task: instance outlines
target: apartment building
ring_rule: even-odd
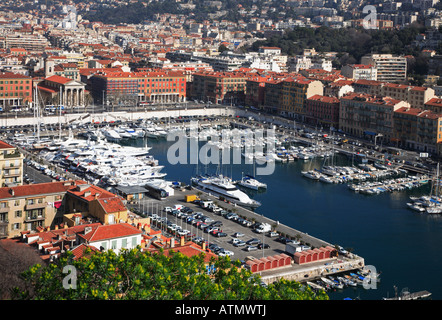
[[[339,128],[345,132],[355,136],[367,138],[375,140],[375,137],[379,137],[386,142],[390,142],[394,138],[393,125],[393,117],[394,111],[402,107],[407,107],[411,106],[407,102],[394,99],[387,97],[382,97],[359,93],[351,93],[341,97],[340,102]]]
[[[341,68],[341,74],[347,78],[355,80],[377,80],[377,70],[374,66],[370,65],[356,64],[352,64],[350,65],[346,65]]]
[[[113,72],[109,71],[97,72],[89,78],[89,82],[93,98],[96,103],[115,105],[121,104],[126,105],[135,105],[138,103],[177,103],[186,101],[186,75],[182,72],[165,70],[167,71],[126,72]]]
[[[397,56],[390,54],[369,54],[361,58],[361,65],[372,65],[377,71],[377,79],[375,79],[379,81],[392,82],[402,82],[406,81],[407,77],[407,61],[405,57]]]
[[[274,113],[279,113],[282,103],[283,94],[282,93],[283,89],[283,85],[284,79],[272,79],[265,82],[264,99],[263,107],[267,112]]]
[[[315,125],[321,126],[325,128],[338,128],[339,124],[339,116],[340,100],[336,97],[332,97],[320,95],[315,95],[306,99],[306,122],[310,124]]]
[[[440,155],[440,145],[442,141],[442,114],[433,111],[416,108],[403,107],[395,111],[394,116],[394,131],[398,146],[407,148],[418,151],[426,152],[435,155]]]
[[[427,87],[414,86],[404,85],[393,83],[384,83],[380,86],[380,90],[379,94],[383,96],[387,96],[398,100],[407,101],[412,107],[417,108],[424,108],[424,105],[431,99],[435,97],[434,89]]]
[[[14,106],[25,106],[29,105],[32,101],[32,78],[21,74],[9,72],[0,72],[0,106],[4,110]]]
[[[278,110],[281,114],[297,119],[304,121],[306,112],[306,100],[310,97],[316,95],[323,95],[324,87],[321,81],[314,80],[310,80],[302,77],[298,78],[289,78],[285,79],[282,83],[282,102]]]
[[[248,76],[243,72],[198,72],[194,74],[192,89],[192,97],[199,100],[206,101],[210,101],[216,103],[230,103],[234,104],[243,103],[245,99],[246,83]]]
[[[24,156],[14,147],[0,140],[0,185],[1,187],[21,185],[23,182],[23,160]]]
[[[20,235],[21,231],[36,231],[42,228],[62,222],[62,203],[65,193],[72,187],[71,183],[57,182],[52,183],[48,183],[25,185],[10,187],[4,187],[0,188],[0,238],[12,238]]]
[[[434,97],[426,102],[424,105],[424,109],[427,110],[433,111],[433,112],[442,114],[442,98]]]
[[[46,228],[53,228],[62,224],[66,226],[71,227],[89,222],[98,222],[105,225],[123,222],[133,222],[133,217],[129,215],[122,199],[114,194],[80,180],[53,182],[6,187],[0,188],[0,237],[6,237],[11,238],[17,236],[23,231],[40,231]]]
[[[4,42],[4,48],[22,48],[28,51],[33,52],[44,52],[45,48],[50,46],[49,40],[43,36],[39,34],[15,33],[6,35]]]

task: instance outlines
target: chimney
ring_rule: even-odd
[[[185,242],[185,238],[182,236],[180,239],[180,246],[184,246]]]
[[[9,191],[12,196],[16,195],[15,194],[15,193],[14,189],[10,188]]]
[[[54,228],[54,230],[58,230],[59,226],[58,228],[58,225],[55,225]]]
[[[170,248],[174,248],[175,246],[175,239],[173,238],[171,238],[170,243]]]
[[[68,226],[65,222],[64,227],[64,229],[68,229]]]
[[[202,250],[205,251],[206,249],[206,243],[204,240],[202,243]]]

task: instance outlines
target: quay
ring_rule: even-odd
[[[150,197],[128,203],[128,207],[139,211],[152,212],[164,217],[195,235],[203,237],[210,244],[215,244],[234,253],[231,259],[246,262],[250,260],[259,259],[277,255],[285,254],[291,258],[291,264],[258,272],[263,282],[268,284],[281,279],[293,280],[303,283],[313,280],[319,279],[324,276],[348,272],[353,272],[364,268],[365,263],[363,258],[353,253],[339,254],[335,257],[302,264],[295,263],[293,255],[285,251],[286,245],[276,240],[277,236],[271,238],[267,235],[254,232],[251,228],[242,225],[218,215],[190,202],[185,202],[185,195],[198,195],[200,199],[208,200],[227,211],[233,212],[244,219],[253,222],[270,224],[275,232],[287,238],[297,239],[302,243],[312,248],[329,247],[337,246],[300,231],[245,208],[221,200],[197,189],[190,189],[182,188],[174,190],[174,195],[162,200],[154,199]],[[227,233],[227,237],[215,237],[176,217],[167,214],[162,210],[166,207],[172,207],[178,204],[185,205],[196,212],[200,212],[216,221],[221,221],[223,224],[221,228],[223,232]],[[234,232],[240,232],[244,234],[241,240],[257,239],[271,247],[250,252],[234,246],[231,242]]]

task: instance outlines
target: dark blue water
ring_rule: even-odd
[[[338,244],[346,248],[352,248],[354,253],[365,259],[365,264],[374,266],[382,275],[376,289],[349,288],[329,293],[331,299],[358,298],[365,300],[378,300],[388,296],[394,296],[394,284],[400,290],[407,287],[410,292],[429,290],[432,294],[432,299],[442,299],[442,290],[439,270],[442,260],[440,245],[442,241],[442,217],[416,213],[405,207],[410,195],[419,195],[428,194],[430,190],[428,186],[413,190],[389,193],[372,196],[354,193],[344,184],[329,184],[312,181],[301,176],[301,170],[319,168],[324,160],[309,162],[297,161],[291,163],[276,164],[274,174],[265,176],[256,176],[261,181],[267,183],[268,188],[265,192],[252,194],[253,198],[263,203],[256,212],[333,244]],[[153,149],[149,152],[166,168],[162,171],[168,173],[166,180],[177,180],[189,183],[191,177],[196,174],[196,165],[170,165],[167,160],[167,151],[172,142],[149,140],[147,144]],[[217,169],[236,180],[241,179],[241,173],[253,173],[253,165],[243,165],[206,166],[198,165],[199,173],[215,173]],[[336,159],[336,165],[351,165],[351,160],[341,156]],[[139,140],[131,145],[143,146],[147,141]]]

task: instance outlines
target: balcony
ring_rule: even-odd
[[[36,203],[30,204],[26,204],[25,209],[26,210],[43,209],[47,206],[47,203],[45,202],[41,202],[43,203]]]
[[[21,157],[21,153],[17,150],[16,149],[13,153],[9,153],[9,154],[5,152],[3,155],[4,159],[20,158]]]
[[[7,172],[5,171],[3,175],[4,178],[8,178],[21,176],[21,174],[19,171],[18,173],[12,172]]]
[[[9,163],[11,164],[6,165],[8,164],[4,164],[3,166],[3,169],[17,169],[21,167],[21,165],[19,164]]]
[[[0,214],[3,213],[8,213],[10,211],[10,207],[7,205],[5,206],[0,207]]]
[[[45,220],[45,215],[43,214],[27,214],[24,220],[25,223],[37,221],[41,220],[41,221]]]

